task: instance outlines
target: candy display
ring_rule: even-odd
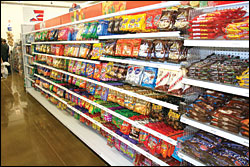
[[[249,59],[241,59],[238,57],[222,55],[214,55],[214,54],[209,56],[205,59],[199,62],[195,63],[188,68],[188,72],[187,75],[191,78],[205,80],[235,85],[242,87],[249,87],[249,77],[248,73],[249,65]]]
[[[202,122],[207,122],[214,126],[236,133],[242,132],[240,133],[243,135],[248,137],[248,133],[249,129],[244,127],[249,127],[249,122],[246,121],[249,120],[249,106],[246,98],[242,98],[235,96],[233,97],[226,94],[221,93],[213,91],[206,91],[206,93],[201,96],[186,108],[187,116],[196,120],[198,120]]]
[[[248,147],[240,145],[236,143],[227,140],[205,132],[201,131],[199,131],[191,138],[181,143],[183,150],[186,153],[195,157],[200,160],[207,165],[212,166],[247,166],[249,165],[249,161],[248,157],[245,156],[249,154],[249,152]]]
[[[200,15],[193,17],[190,21],[189,19],[190,24],[190,28],[188,29],[189,35],[189,39],[215,39],[219,36],[223,36],[223,31],[228,34],[223,37],[226,39],[248,39],[248,34],[246,35],[242,34],[241,36],[239,30],[237,33],[237,29],[232,31],[233,28],[238,26],[243,28],[241,29],[245,29],[242,27],[249,27],[247,20],[242,19],[248,11],[243,10],[243,6],[239,8],[233,9],[229,9],[217,10],[213,12]]]

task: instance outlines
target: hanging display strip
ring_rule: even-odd
[[[25,56],[33,58],[33,56],[28,54],[24,54]]]
[[[182,115],[180,120],[181,122],[194,127],[208,132],[224,138],[235,142],[243,145],[249,147],[249,138],[247,137],[245,137],[235,133],[223,130],[223,129],[212,126],[211,125],[202,123],[193,119],[186,117],[188,116]]]
[[[33,69],[35,67],[29,66],[31,65],[24,64],[25,66]]]
[[[148,158],[162,166],[170,166],[161,160],[157,158],[151,154],[145,151],[139,147],[135,145],[130,142],[112,131],[104,126],[102,124],[88,116],[84,114],[80,111],[71,106],[66,102],[58,97],[52,93],[46,90],[39,86],[40,85],[35,84],[36,86],[45,92],[49,94],[54,97],[60,101],[65,104],[72,110],[76,112],[93,123],[95,124],[108,133],[118,139],[122,142],[126,144],[130,147],[137,151],[138,152],[142,154]],[[69,91],[69,93],[73,94],[74,92]],[[61,85],[54,84],[59,87]],[[50,82],[47,80],[46,80],[46,81]],[[60,88],[64,89],[61,87],[60,87]]]
[[[151,10],[164,8],[176,6],[180,5],[180,1],[167,1],[169,2],[164,2],[156,4],[140,7],[132,9],[121,11],[109,14],[99,16],[86,19],[79,21],[68,23],[60,25],[47,28],[37,30],[25,33],[23,33],[24,35],[27,34],[33,33],[46,30],[57,28],[74,25],[78,24],[83,23],[100,20],[110,18],[112,17],[126,15],[136,13],[143,12]]]
[[[49,54],[41,53],[33,52],[32,54],[42,55],[49,56],[55,58],[67,59],[72,60],[85,62],[90,63],[96,64],[100,64],[100,61],[89,60],[85,59],[75,58],[73,57],[59,56]]]
[[[178,71],[181,70],[181,65],[179,64],[170,63],[152,62],[147,62],[139,60],[120,59],[115,58],[101,57],[100,56],[100,60],[104,61],[108,61],[120,63],[129,64],[144,66],[157,68],[161,68],[165,69],[174,70]]]
[[[108,163],[112,166],[121,166],[125,164],[127,166],[133,166],[133,163],[121,154],[114,148],[110,148],[107,144],[107,140],[101,136],[91,129],[86,127],[79,123],[79,121],[58,109],[55,105],[50,103],[47,99],[40,94],[40,92],[35,91],[34,88],[28,88],[27,91],[53,115],[63,124],[70,130],[81,140],[93,150]],[[45,92],[51,95],[59,100],[63,103],[67,105],[67,103],[48,91],[44,89],[37,85],[36,86]],[[88,116],[82,114],[80,114],[86,118],[88,118]],[[77,109],[78,113],[80,112]],[[74,111],[76,111],[75,108]]]
[[[178,154],[179,157],[184,160],[194,165],[195,166],[206,166],[206,165],[192,157],[183,153],[179,151]]]
[[[27,79],[34,83],[36,82],[30,78],[26,76]]]
[[[238,87],[234,86],[227,85],[219,83],[217,83],[206,81],[199,80],[186,78],[183,78],[183,83],[186,84],[195,86],[205,88],[214,90],[223,92],[232,94],[237,95],[248,97],[249,97],[249,89],[245,88]]]
[[[77,44],[92,43],[99,43],[99,40],[90,40],[88,41],[54,41],[50,42],[52,41],[37,42],[32,42],[32,44]]]
[[[184,46],[189,46],[206,47],[216,47],[233,48],[249,48],[249,40],[184,40]]]
[[[35,74],[35,76],[40,78],[60,88],[77,97],[99,108],[121,119],[129,123],[134,126],[147,132],[169,143],[173,145],[177,145],[177,141],[156,131],[149,128],[134,121],[115,112],[105,107],[90,100],[75,93],[66,88],[51,81],[39,75]]]
[[[173,31],[169,32],[164,32],[148,33],[142,33],[130,34],[118,35],[114,35],[100,36],[97,38],[102,39],[127,39],[134,38],[132,39],[137,38],[159,38],[170,37],[174,37],[179,38],[180,36],[180,31]]]
[[[60,72],[77,78],[82,79],[86,81],[91,82],[98,85],[115,90],[116,91],[129,95],[143,100],[156,104],[160,105],[167,108],[174,110],[178,110],[179,105],[175,105],[170,103],[165,102],[155,99],[142,95],[135,93],[119,88],[115,87],[105,83],[100,82],[87,78],[73,74],[72,73],[57,69],[46,65],[40,64],[36,62],[34,62],[34,65],[37,65],[43,67]]]

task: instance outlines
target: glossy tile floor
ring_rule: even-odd
[[[107,166],[107,164],[93,152],[81,141],[75,136],[62,124],[44,108],[30,95],[25,93],[24,88],[24,82],[22,77],[18,73],[14,73],[6,79],[1,79],[1,166],[9,166],[7,165],[16,166]]]

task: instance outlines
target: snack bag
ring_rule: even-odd
[[[175,22],[175,13],[176,13],[175,11],[167,10],[163,10],[162,13],[162,15],[159,22],[158,23],[158,29],[164,31],[169,31],[173,30],[173,27],[175,23],[174,20]]]
[[[120,40],[117,40],[115,52],[115,56],[121,56],[123,51],[123,46],[124,40],[122,39],[118,39]]]
[[[94,79],[95,79],[99,81],[100,81],[101,72],[102,66],[101,64],[96,64],[95,67],[93,78]]]
[[[88,62],[86,68],[86,72],[85,76],[89,78],[93,78],[95,66],[95,64],[89,63]]]
[[[164,61],[166,60],[167,52],[166,54],[167,50],[166,47],[166,43],[165,41],[157,40],[153,42],[153,51],[152,49],[153,54],[151,54],[151,58],[156,59],[160,59],[158,60]]]
[[[138,32],[142,32],[146,30],[146,26],[145,22],[146,18],[146,14],[140,14],[135,16],[134,30],[132,31]]]
[[[82,34],[81,35],[82,39],[86,39],[88,33],[91,23],[85,23],[83,27]]]
[[[75,74],[80,75],[81,71],[82,63],[84,62],[78,61],[75,66],[76,66],[75,73]]]
[[[132,16],[122,16],[123,21],[120,28],[121,31],[128,31],[128,25],[130,21],[131,17]]]
[[[105,55],[109,55],[114,56],[115,52],[116,42],[115,40],[112,40],[105,42],[104,48],[102,54]]]
[[[156,80],[158,69],[156,68],[149,67],[145,67],[144,69],[142,81],[141,85],[147,87],[152,88],[152,90],[155,86]]]
[[[73,68],[75,64],[75,61],[74,60],[70,60],[69,62],[68,69],[69,72],[73,72]]]
[[[141,42],[139,53],[138,58],[149,59],[150,59],[150,57],[153,47],[153,43],[151,41],[143,40]]]
[[[107,81],[106,76],[106,68],[108,63],[102,63],[102,66],[100,80],[103,81]]]
[[[101,57],[103,49],[102,43],[95,43],[97,44],[93,44],[93,48],[91,52],[90,53],[91,59],[99,59]]]
[[[87,58],[88,53],[89,54],[91,47],[91,45],[89,44],[82,44],[80,48],[79,55],[79,57],[86,58]]]
[[[80,47],[79,45],[74,45],[74,49],[72,54],[70,55],[73,57],[78,57],[79,53]]]
[[[131,66],[128,66],[127,74],[126,77],[125,81],[129,83],[132,83],[133,81],[134,76],[133,69],[134,68],[131,64]]]
[[[143,71],[144,71],[144,67],[142,66],[134,66],[133,71],[133,73],[132,84],[139,85],[140,85]]]
[[[66,41],[68,36],[69,30],[69,28],[67,27],[65,28],[63,28],[59,30],[58,36],[58,40],[61,40]]]

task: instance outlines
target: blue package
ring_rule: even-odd
[[[142,86],[148,87],[153,89],[155,87],[158,70],[158,68],[149,67],[145,67],[144,70],[143,76],[142,80],[141,85]]]
[[[67,41],[71,41],[72,39],[72,34],[73,36],[72,31],[69,31],[67,39]]]
[[[107,35],[108,31],[107,32],[108,26],[108,21],[102,20],[101,21],[100,19],[99,24],[97,27],[97,36],[102,36]]]

